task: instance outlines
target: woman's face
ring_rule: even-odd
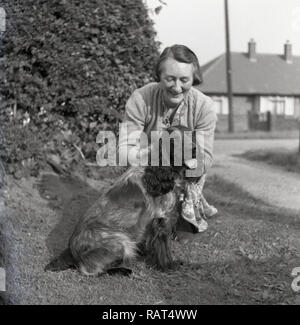
[[[168,106],[172,107],[176,107],[181,103],[184,98],[186,93],[189,91],[193,84],[193,78],[194,68],[193,64],[179,62],[172,58],[168,58],[165,62],[162,63],[161,70],[160,81],[163,91],[165,101]]]

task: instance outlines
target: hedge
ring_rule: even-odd
[[[7,29],[3,38],[3,44],[5,76],[1,86],[1,119],[5,140],[1,147],[1,154],[3,161],[10,165],[10,173],[16,173],[19,167],[29,161],[29,170],[38,172],[46,153],[57,154],[62,158],[65,149],[76,153],[73,146],[68,146],[69,142],[76,146],[86,159],[94,159],[97,148],[95,141],[98,131],[106,129],[117,130],[117,124],[121,120],[126,101],[133,90],[153,80],[153,67],[158,54],[159,45],[155,38],[153,23],[148,15],[148,11],[142,0],[92,0],[86,1],[72,0],[1,0],[0,5],[5,8],[7,16]],[[77,158],[68,156],[71,162]]]

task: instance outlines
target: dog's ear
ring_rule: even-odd
[[[127,204],[130,202],[135,202],[142,203],[145,199],[145,195],[142,189],[142,185],[138,175],[136,175],[132,172],[129,171],[122,175],[108,191],[106,195],[111,202],[115,202],[119,204]]]
[[[154,197],[161,195],[161,184],[158,177],[157,173],[156,173],[149,167],[145,169],[145,173],[142,178],[142,179],[145,189],[146,190],[148,194]],[[157,171],[158,173],[159,169],[157,166]]]
[[[139,186],[132,182],[128,181],[125,183],[121,183],[117,184],[111,188],[107,194],[107,198],[108,196],[111,201],[126,201],[124,202],[133,201],[139,201],[143,200],[144,196],[144,195]]]

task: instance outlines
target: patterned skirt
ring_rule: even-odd
[[[217,213],[217,209],[213,206],[208,204],[206,200],[203,195],[203,189],[205,181],[206,176],[204,174],[197,183],[187,182],[185,185],[184,192],[185,194],[181,197],[182,205],[182,218],[191,224],[196,228],[198,232],[204,232],[208,227],[207,218],[211,217]]]

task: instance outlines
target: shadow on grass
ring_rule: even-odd
[[[279,167],[289,172],[293,172],[298,173],[300,172],[300,153],[280,148],[279,147],[276,151],[256,150],[251,150],[239,155],[234,156],[239,157],[252,161],[257,161],[266,163],[266,164]]]
[[[224,180],[220,177],[215,175],[207,179],[205,190],[206,195],[208,200],[218,208],[220,214],[225,213],[233,214],[241,218],[268,221],[279,224],[292,226],[296,229],[300,229],[300,221],[299,212],[292,210],[288,210],[275,207],[261,200],[254,197],[235,184]]]
[[[58,222],[48,236],[46,240],[46,244],[51,254],[56,255],[68,246],[68,241],[73,231],[75,226],[86,211],[95,201],[99,196],[101,194],[85,182],[75,177],[62,177],[51,174],[42,175],[42,178],[38,185],[40,195],[44,198],[48,200],[49,207],[55,210],[59,216],[59,220]]]
[[[158,283],[167,304],[256,304],[293,304],[295,295],[291,289],[291,284],[292,280],[290,276],[292,262],[288,259],[276,257],[263,261],[253,261],[244,257],[237,257],[236,261],[198,264],[198,263],[181,262],[181,265],[176,270],[166,274],[153,273],[153,277]],[[296,267],[297,262],[293,261]]]

